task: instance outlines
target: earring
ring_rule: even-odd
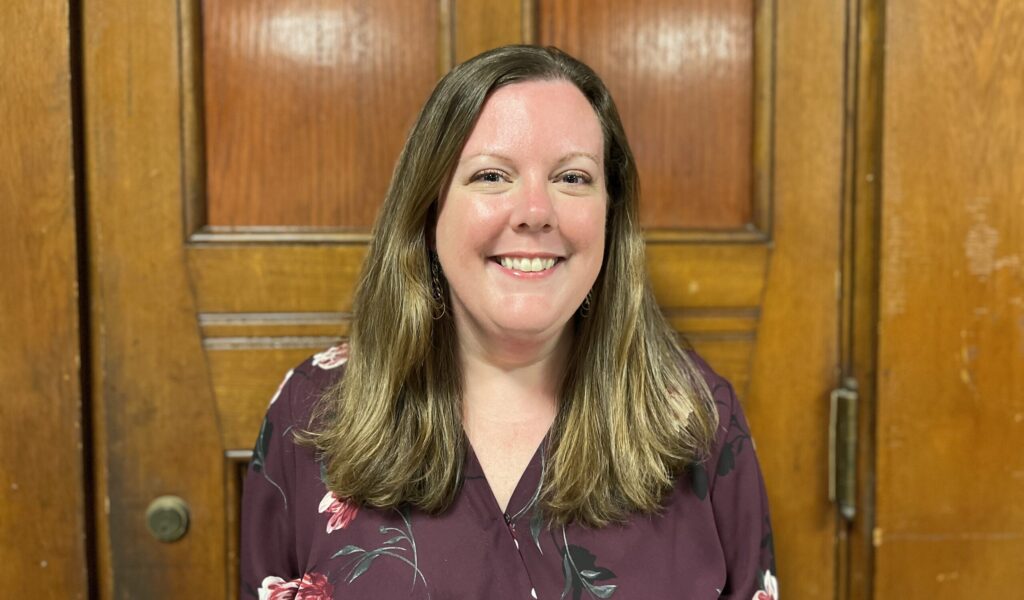
[[[441,283],[443,276],[437,254],[432,252],[430,255],[430,261],[432,298],[434,302],[434,319],[440,319],[446,314],[446,306],[443,289]]]
[[[579,309],[579,313],[582,318],[588,318],[590,314],[591,310],[591,306],[592,300],[593,290],[591,289],[586,296],[584,300]]]

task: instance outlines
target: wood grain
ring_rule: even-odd
[[[455,0],[455,61],[460,63],[486,50],[508,44],[519,44],[526,43],[526,33],[523,29],[524,21],[524,0]]]
[[[222,447],[226,450],[249,450],[253,448],[259,427],[271,398],[288,370],[297,365],[313,354],[321,351],[332,345],[332,339],[284,348],[260,348],[209,351],[209,364],[221,427]]]
[[[549,0],[538,4],[538,42],[558,46],[592,66],[607,84],[615,98],[640,169],[644,195],[641,217],[646,228],[685,228],[740,229],[753,222],[752,191],[754,56],[754,3],[750,0],[696,0],[625,3],[608,0]]]
[[[1024,83],[1024,6],[1018,2],[961,0],[936,3],[920,0],[887,4],[882,183],[883,197],[878,376],[877,510],[874,594],[878,598],[1019,597],[1024,570],[1024,417]]]
[[[208,224],[223,226],[278,226],[297,225],[368,230],[387,189],[394,162],[417,113],[440,74],[437,62],[439,2],[304,0],[264,0],[237,2],[211,0],[203,3],[203,67],[204,71]]]
[[[832,598],[835,593],[835,540],[837,525],[834,509],[828,499],[827,475],[828,403],[830,391],[838,384],[839,326],[837,276],[840,270],[840,222],[844,93],[844,49],[845,7],[840,3],[804,3],[778,2],[776,15],[775,148],[773,203],[773,241],[761,307],[758,341],[751,369],[751,389],[746,406],[769,492],[782,598]]]
[[[882,104],[885,12],[883,0],[860,0],[850,26],[852,33],[848,56],[854,56],[847,79],[854,82],[848,101],[847,134],[851,140],[848,149],[844,225],[845,255],[850,262],[844,265],[844,295],[843,376],[853,376],[858,383],[858,447],[856,489],[857,513],[853,522],[840,530],[839,546],[841,553],[838,599],[871,598],[874,555],[872,536],[875,520],[875,461],[877,356],[879,228],[881,218]]]
[[[68,2],[49,0],[13,0],[0,8],[0,80],[3,86],[0,114],[0,327],[0,379],[5,390],[0,409],[0,575],[6,595],[18,590],[38,598],[86,598],[88,590],[83,434],[83,413],[80,362],[75,200]]]
[[[86,168],[90,259],[94,415],[99,506],[98,540],[102,597],[147,598],[217,597],[226,593],[224,464],[215,409],[186,270],[184,249],[181,54],[176,3],[113,0],[83,4],[83,40]],[[191,521],[187,535],[175,543],[159,543],[146,531],[144,515],[149,502],[164,493],[180,496],[190,505]]]

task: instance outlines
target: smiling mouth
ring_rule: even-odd
[[[498,256],[491,259],[507,269],[523,272],[540,272],[548,270],[563,259],[552,257],[538,258]]]

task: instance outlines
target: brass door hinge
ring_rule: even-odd
[[[829,448],[829,499],[836,504],[841,515],[848,520],[852,520],[856,513],[857,422],[858,388],[857,381],[851,377],[843,380],[843,386],[832,391],[830,401]]]

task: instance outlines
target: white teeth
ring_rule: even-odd
[[[549,269],[557,262],[555,258],[522,258],[500,257],[499,261],[502,266],[509,269],[525,272],[537,272]]]

